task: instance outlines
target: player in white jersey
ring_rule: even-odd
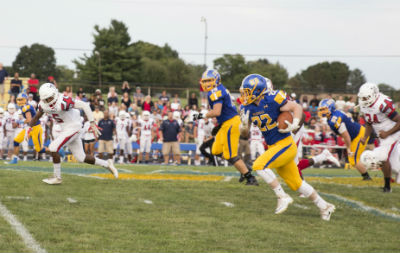
[[[46,114],[44,114],[40,120],[40,123],[43,131],[41,140],[43,144],[46,142],[46,138],[48,131],[47,133],[48,128],[49,116]],[[46,152],[43,152],[42,155],[42,159],[45,160],[46,158]],[[39,158],[39,154],[34,149],[35,157]]]
[[[379,138],[379,147],[373,150],[377,154],[378,161],[386,161],[382,163],[382,170],[385,182],[383,189],[384,192],[391,192],[390,182],[391,176],[390,155],[397,141],[400,140],[400,116],[395,109],[391,99],[387,96],[379,92],[378,85],[371,83],[365,83],[360,88],[358,95],[360,108],[360,112],[363,116],[366,122],[365,126],[366,130],[364,136],[360,141],[364,144],[374,129]]]
[[[129,143],[129,122],[127,118],[126,117],[126,112],[122,110],[119,112],[119,116],[116,120],[116,126],[117,140],[119,144],[119,162],[120,164],[124,163],[124,152],[127,148],[127,144]]]
[[[194,130],[196,142],[196,150],[195,161],[195,165],[200,165],[200,153],[201,155],[200,147],[203,143],[205,139],[205,130],[208,124],[209,120],[210,119],[201,119],[199,120],[198,120]]]
[[[137,122],[139,123],[138,134],[140,137],[140,150],[138,159],[138,163],[142,162],[143,157],[143,153],[145,153],[145,163],[149,162],[150,151],[151,149],[152,141],[155,135],[153,127],[154,122],[152,118],[150,118],[150,112],[146,111],[143,111],[141,119]]]
[[[4,131],[3,119],[4,117],[4,110],[1,106],[0,109],[0,159],[3,159],[3,147]]]
[[[61,175],[61,165],[60,156],[58,152],[64,145],[68,146],[73,155],[78,161],[101,166],[108,169],[117,179],[118,175],[118,170],[114,167],[112,159],[108,161],[96,158],[93,156],[85,154],[80,136],[82,129],[80,113],[79,109],[83,110],[88,119],[91,123],[91,129],[97,138],[100,134],[100,132],[94,120],[93,113],[88,104],[82,101],[75,101],[70,97],[61,95],[52,83],[45,83],[40,87],[39,92],[41,100],[39,103],[37,113],[30,122],[31,128],[39,120],[44,113],[48,113],[60,125],[62,130],[61,134],[50,143],[49,150],[53,158],[54,176],[42,181],[48,184],[59,184],[62,182]]]
[[[262,135],[262,133],[258,127],[257,125],[251,124],[250,131],[250,145],[251,159],[254,161],[257,157],[256,155],[258,154],[259,155],[263,154],[265,151],[264,145],[263,143],[264,139]]]
[[[11,157],[14,147],[14,141],[15,131],[18,125],[17,122],[19,118],[18,117],[18,113],[17,113],[15,104],[11,103],[9,103],[7,107],[7,111],[4,116],[3,121],[4,130],[3,149],[8,149],[8,153],[7,157],[8,161]]]

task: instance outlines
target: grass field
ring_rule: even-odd
[[[237,174],[232,167],[156,166],[119,166],[122,179],[105,179],[108,175],[105,170],[81,164],[63,164],[63,185],[49,186],[41,182],[52,170],[51,164],[46,162],[21,163],[16,166],[0,165],[0,201],[26,228],[40,246],[48,252],[378,252],[400,252],[400,186],[394,185],[392,194],[383,194],[379,188],[382,184],[381,172],[373,172],[374,181],[366,184],[356,172],[339,169],[309,169],[304,172],[307,179],[323,196],[338,207],[330,222],[321,221],[317,208],[307,199],[299,198],[297,194],[284,187],[296,202],[282,215],[275,215],[276,197],[264,182],[258,187],[241,185],[237,181]],[[0,216],[0,252],[31,252],[11,226]]]

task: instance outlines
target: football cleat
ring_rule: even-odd
[[[275,214],[280,214],[286,211],[288,207],[292,202],[293,204],[293,199],[288,195],[286,194],[285,196],[281,197],[278,198],[277,209],[276,207]]]
[[[326,221],[329,221],[332,214],[335,210],[335,206],[333,204],[327,203],[327,207],[325,209],[321,209],[320,212],[321,214],[321,218]]]
[[[118,171],[115,167],[112,159],[108,159],[107,162],[108,162],[108,166],[107,169],[113,174],[115,178],[118,178]]]
[[[6,164],[17,164],[18,162],[18,158],[15,156],[14,156],[11,161],[7,162],[4,163]]]
[[[324,149],[322,153],[325,155],[325,159],[333,163],[338,167],[341,167],[341,165],[337,158],[334,157],[331,152],[330,153],[328,149]]]
[[[259,186],[257,179],[256,180],[255,176],[251,175],[252,176],[248,178],[246,184],[246,185],[250,185]]]
[[[383,187],[382,190],[384,193],[391,193],[392,191],[392,189],[387,187]]]
[[[41,180],[43,181],[43,182],[48,184],[51,185],[57,185],[62,183],[62,179],[54,176],[53,177]]]

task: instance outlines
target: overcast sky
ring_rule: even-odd
[[[109,26],[111,18],[122,21],[128,26],[132,41],[141,40],[160,45],[167,43],[178,52],[185,61],[198,64],[203,63],[204,41],[204,23],[200,22],[202,15],[206,18],[208,25],[208,50],[207,65],[212,66],[213,59],[224,53],[240,53],[245,55],[248,60],[265,57],[274,62],[278,61],[287,68],[291,76],[317,62],[338,60],[348,64],[351,69],[360,68],[371,82],[385,82],[400,89],[400,1],[392,0],[265,0],[261,1],[251,0],[242,1],[232,0],[174,0],[170,1],[156,0],[71,0],[67,1],[43,0],[13,0],[3,4],[0,20],[2,25],[0,40],[0,62],[10,66],[21,46],[39,43],[55,48],[57,64],[75,67],[72,61],[82,55],[85,51],[73,50],[61,50],[61,48],[92,49],[94,25]],[[366,56],[377,55],[387,57],[348,57],[352,55]],[[299,55],[317,55],[320,57],[308,57]],[[267,55],[280,55],[272,57]]]

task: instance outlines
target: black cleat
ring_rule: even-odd
[[[365,177],[364,176],[362,180],[365,181],[372,181],[372,179],[369,175]]]
[[[245,179],[245,177],[242,173],[241,175],[238,181],[240,182],[238,183],[242,183]]]
[[[252,175],[250,176],[252,177],[247,178],[247,180],[246,185],[250,185],[259,186],[257,179]]]
[[[392,189],[387,187],[383,187],[382,189],[384,193],[391,193],[392,191]]]

